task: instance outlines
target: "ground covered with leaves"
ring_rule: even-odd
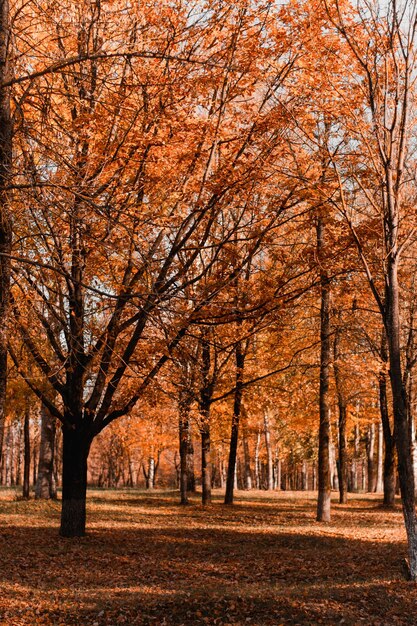
[[[179,507],[175,492],[104,491],[90,490],[88,504],[88,535],[80,539],[63,539],[58,536],[60,502],[20,501],[10,489],[0,492],[0,626],[37,625],[117,626],[122,625],[211,625],[348,624],[384,625],[417,624],[417,586],[402,579],[401,562],[406,554],[401,512],[381,509],[378,497],[356,496],[346,506],[334,505],[331,524],[316,523],[314,494],[240,492],[233,508],[222,505],[220,493],[210,507],[203,508],[196,498],[188,507]]]

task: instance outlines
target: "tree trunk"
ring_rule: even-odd
[[[393,400],[394,428],[394,439],[396,446],[398,461],[398,473],[401,492],[403,513],[408,542],[409,561],[408,565],[410,580],[417,581],[417,521],[415,509],[415,490],[409,431],[406,390],[403,383],[400,344],[400,314],[398,276],[396,248],[397,242],[392,243],[388,260],[387,308],[386,321],[391,385]],[[391,215],[394,231],[396,227],[396,218]]]
[[[146,489],[148,490],[152,490],[154,489],[155,481],[155,460],[153,456],[149,456],[148,458],[147,467],[147,472],[145,473],[146,485]]]
[[[409,371],[407,376],[408,380],[407,387],[408,411],[408,415],[410,438],[411,455],[412,457],[413,471],[415,488],[417,489],[417,451],[416,428],[414,411],[415,405],[415,395],[413,375],[413,371]]]
[[[23,440],[23,457],[24,455],[24,419],[23,422],[23,429],[21,424],[18,425],[19,431],[18,439],[17,444],[17,457],[16,480],[16,485],[20,487],[21,481],[21,477],[22,455],[22,438]],[[23,432],[23,437],[21,436]]]
[[[338,476],[339,498],[339,504],[347,504],[347,451],[346,434],[347,412],[347,403],[344,390],[339,361],[341,357],[340,352],[341,329],[338,327],[335,334],[334,347],[334,371],[339,411],[338,420],[338,460],[337,464]]]
[[[376,484],[375,461],[375,424],[370,424],[367,431],[366,445],[367,459],[367,472],[368,478],[367,487],[367,491],[371,493],[375,491]]]
[[[330,483],[330,460],[329,453],[330,435],[329,390],[330,336],[330,280],[321,261],[323,254],[324,241],[323,226],[323,220],[319,216],[317,224],[317,253],[320,264],[321,312],[320,339],[321,346],[320,357],[319,413],[319,440],[318,463],[318,487],[317,520],[325,522],[330,521],[331,488]]]
[[[274,490],[281,490],[281,460],[279,457],[279,452],[277,447],[275,451],[274,470]]]
[[[184,505],[188,504],[188,468],[187,459],[188,451],[189,429],[190,426],[187,412],[180,406],[179,428],[180,458],[180,475],[179,479],[180,485],[180,502]]]
[[[187,455],[187,491],[190,493],[194,493],[196,489],[195,484],[194,461],[194,448],[193,444],[191,430],[191,426],[188,430]]]
[[[389,418],[387,394],[387,377],[385,369],[381,369],[379,376],[379,401],[381,420],[383,431],[385,449],[383,475],[383,482],[384,498],[383,502],[384,506],[391,508],[395,506],[396,475],[395,477],[395,446]],[[386,341],[384,331],[383,344]]]
[[[259,452],[261,436],[261,434],[258,430],[255,448],[255,483],[256,489],[260,490],[260,471]]]
[[[301,477],[302,477],[301,484],[301,489],[304,491],[308,490],[308,465],[306,460],[304,460],[302,464],[302,468]]]
[[[339,428],[338,451],[339,454],[338,463],[339,500],[340,504],[347,504],[347,454],[346,433],[347,411],[345,402],[341,401],[339,404]]]
[[[337,464],[336,457],[336,453],[335,446],[331,440],[330,445],[330,480],[331,488],[337,491],[339,490],[339,480]]]
[[[216,478],[218,474],[218,479],[221,490],[225,487],[226,479],[226,473],[225,464],[223,456],[223,448],[218,452],[216,456],[216,462],[213,469],[212,475],[212,479],[211,483],[214,487]]]
[[[10,424],[6,430],[5,439],[5,446],[3,457],[4,455],[4,483],[6,486],[10,486],[10,459],[11,437],[11,428]]]
[[[54,460],[55,448],[56,422],[55,418],[51,416],[46,408],[42,403],[41,410],[41,423],[40,444],[38,468],[38,474],[35,489],[35,499],[52,499],[56,498],[56,484],[54,474]]]
[[[211,484],[212,472],[211,455],[210,426],[208,421],[202,426],[201,433],[202,465],[202,504],[207,505],[211,503]]]
[[[9,430],[9,448],[8,452],[9,460],[9,483],[12,487],[14,484],[14,463],[15,441],[15,432],[12,423]]]
[[[179,418],[179,438],[180,458],[179,479],[181,504],[188,504],[188,491],[194,492],[195,488],[193,448],[191,436],[190,411],[193,399],[192,394],[186,391],[180,392],[178,404]]]
[[[29,405],[25,406],[24,425],[24,467],[23,490],[23,498],[29,499],[30,495],[30,414]]]
[[[378,425],[377,448],[377,467],[376,490],[377,493],[383,493],[383,431],[382,424],[380,421]]]
[[[32,483],[34,487],[36,486],[37,478],[37,451],[36,444],[37,443],[33,442],[33,447],[32,452],[33,450],[32,473]]]
[[[79,537],[85,535],[86,513],[87,467],[87,462],[91,440],[78,430],[74,428],[69,428],[63,425],[63,462],[62,485],[62,503],[60,535],[64,537]]]
[[[247,491],[252,489],[252,477],[250,463],[250,456],[248,439],[246,430],[244,427],[243,432],[243,442],[244,464],[244,487]]]
[[[265,442],[267,457],[267,490],[273,490],[274,486],[273,469],[273,457],[271,441],[271,436],[269,422],[269,416],[266,410],[264,413],[264,432]]]
[[[0,88],[0,459],[2,454],[4,434],[7,373],[7,352],[8,336],[7,332],[10,296],[11,264],[10,260],[12,236],[9,202],[9,184],[11,175],[13,130],[10,106],[10,87]],[[10,39],[9,8],[8,0],[0,0],[0,85],[10,78],[11,71],[9,62],[11,43]]]
[[[55,435],[54,456],[54,466],[53,471],[55,488],[60,484],[62,475],[62,429],[58,428]]]
[[[210,412],[212,399],[214,388],[214,374],[210,378],[211,362],[211,347],[206,335],[203,335],[201,341],[201,369],[202,383],[200,393],[200,404],[199,408],[201,417],[201,428],[200,426],[201,438],[202,488],[202,504],[206,505],[211,503],[212,474],[211,451],[210,424]]]
[[[245,355],[242,349],[242,342],[238,340],[235,350],[235,362],[236,366],[235,387],[233,412],[232,421],[230,442],[228,466],[225,497],[224,504],[233,504],[233,494],[236,472],[236,463],[238,444],[239,426],[241,411],[243,388],[243,375]]]

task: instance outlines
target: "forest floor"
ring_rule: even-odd
[[[163,625],[274,626],[281,624],[361,624],[376,626],[402,624],[417,625],[417,585],[404,581],[400,564],[406,555],[401,510],[389,511],[380,508],[380,497],[358,494],[346,505],[332,505],[332,523],[320,524],[315,521],[315,493],[294,493],[238,492],[234,507],[222,506],[220,493],[216,491],[214,504],[203,509],[195,497],[189,507],[179,507],[177,494],[173,492],[108,491],[90,490],[88,502],[88,535],[80,539],[63,539],[58,536],[60,502],[20,501],[12,490],[1,489],[0,494],[0,626],[38,625],[109,626]]]

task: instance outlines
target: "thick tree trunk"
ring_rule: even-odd
[[[386,321],[391,385],[393,400],[394,428],[394,439],[396,447],[398,460],[398,473],[401,492],[403,513],[408,542],[409,561],[408,565],[410,580],[417,581],[417,521],[415,509],[415,493],[414,476],[410,442],[406,390],[403,383],[400,344],[400,314],[398,277],[396,248],[397,242],[392,243],[388,263],[387,310]],[[396,236],[396,219],[390,215],[393,221],[394,231]]]
[[[9,202],[9,189],[12,161],[12,139],[13,135],[10,105],[10,88],[0,88],[0,459],[2,454],[4,434],[7,372],[7,351],[8,337],[7,328],[10,298],[11,264],[10,260],[12,236]],[[8,0],[0,0],[0,85],[11,77],[9,64],[10,48],[9,4]]]
[[[41,423],[40,444],[38,470],[38,474],[35,489],[35,498],[42,499],[56,498],[56,484],[54,474],[54,458],[55,450],[56,420],[50,414],[43,404],[41,407]]]
[[[63,426],[63,464],[62,487],[62,505],[60,534],[64,537],[79,537],[85,535],[86,513],[87,467],[87,461],[91,440],[78,430],[74,428],[73,429]]]
[[[30,495],[30,414],[29,405],[25,407],[24,422],[24,463],[23,494],[23,498],[29,499]]]
[[[236,463],[238,444],[239,430],[239,426],[241,411],[243,388],[243,376],[245,355],[242,349],[242,342],[238,340],[235,350],[235,362],[236,366],[235,387],[233,411],[230,442],[225,498],[224,504],[233,504],[233,493],[236,475]]]
[[[320,341],[321,343],[320,360],[319,410],[319,440],[318,463],[318,487],[317,520],[325,522],[330,520],[331,487],[330,482],[330,458],[329,454],[330,434],[329,391],[329,369],[331,348],[330,343],[330,280],[325,270],[322,262],[324,242],[323,221],[319,216],[317,224],[317,253],[320,264],[321,310]]]

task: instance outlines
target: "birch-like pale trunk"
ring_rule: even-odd
[[[35,499],[52,499],[56,498],[56,488],[54,472],[55,439],[56,433],[56,419],[51,415],[42,403],[41,410],[41,426],[38,471],[35,489]]]
[[[264,413],[264,432],[265,444],[267,456],[267,490],[273,490],[274,486],[273,467],[273,456],[271,440],[271,433],[270,429],[269,416],[267,410]]]
[[[376,488],[376,493],[383,493],[383,455],[383,430],[382,423],[380,422],[378,423],[377,442],[377,465]]]

